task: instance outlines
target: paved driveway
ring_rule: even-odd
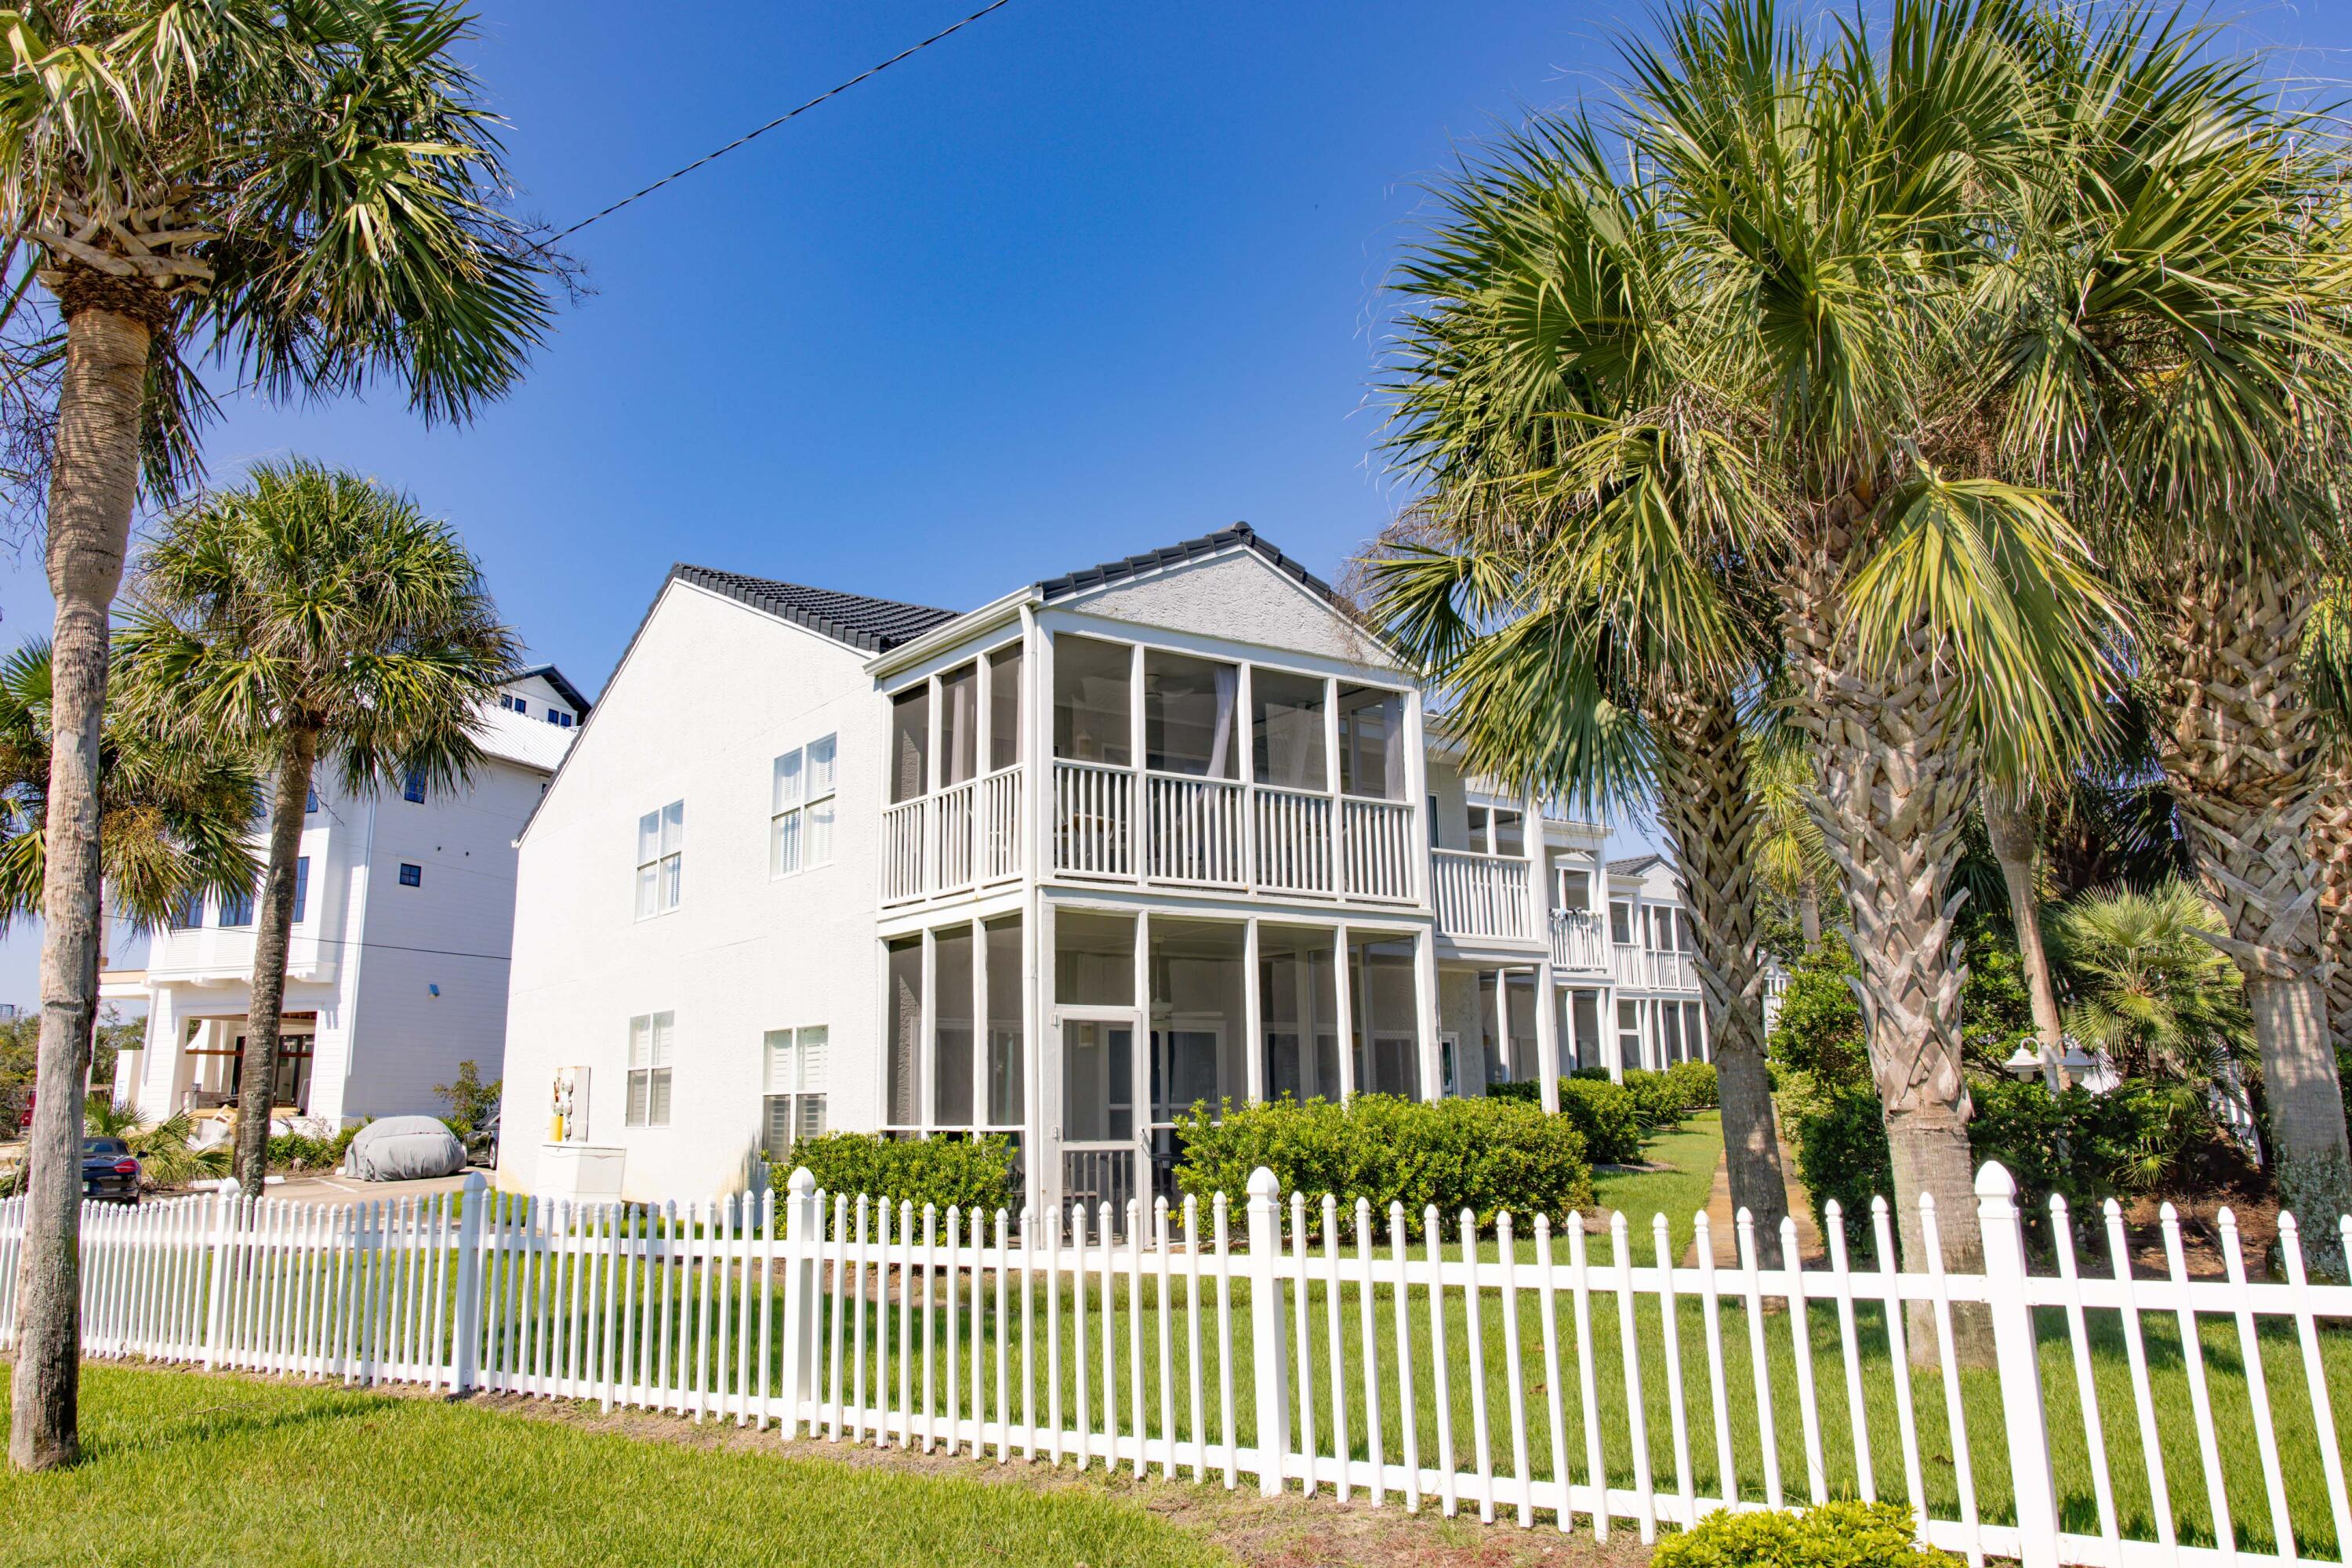
[[[377,1199],[442,1194],[459,1190],[464,1183],[464,1175],[402,1181],[373,1182],[359,1180],[337,1173],[292,1176],[267,1187],[268,1197],[310,1204],[346,1204]]]

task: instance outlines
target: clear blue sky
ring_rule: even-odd
[[[386,395],[302,410],[238,403],[207,446],[215,479],[259,456],[300,452],[399,484],[462,531],[533,654],[599,690],[670,562],[681,560],[952,607],[974,605],[1022,582],[1245,520],[1318,571],[1333,574],[1391,514],[1369,397],[1387,313],[1381,281],[1421,204],[1420,182],[1502,121],[1610,89],[1612,27],[1641,23],[1641,8],[1476,1],[1143,5],[1015,0],[979,24],[576,237],[595,295],[565,310],[522,390],[467,428],[425,430]],[[973,10],[978,0],[698,0],[666,10],[593,0],[483,0],[478,67],[502,114],[523,211],[563,226]],[[2308,50],[2297,68],[2341,76],[2328,47],[2352,37],[2352,0],[2248,13],[2248,33]],[[0,640],[46,632],[50,611],[36,548],[0,564]],[[0,943],[0,1000],[36,1000],[36,927]],[[716,679],[699,701],[723,724],[727,686]]]

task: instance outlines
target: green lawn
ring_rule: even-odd
[[[481,1568],[509,1564],[876,1564],[1048,1563],[1203,1565],[1231,1561],[1200,1538],[1117,1499],[741,1452],[692,1449],[433,1401],[195,1374],[89,1366],[82,1381],[85,1463],[43,1476],[0,1475],[0,1515],[10,1564],[306,1565],[449,1563]]]

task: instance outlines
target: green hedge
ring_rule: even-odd
[[[1645,1135],[1633,1095],[1621,1086],[1601,1078],[1566,1077],[1559,1080],[1559,1111],[1582,1135],[1587,1159],[1594,1164],[1630,1164],[1639,1162]],[[1540,1104],[1539,1083],[1531,1080],[1488,1085],[1487,1097],[1531,1105]]]
[[[1559,1221],[1592,1203],[1591,1173],[1582,1137],[1572,1121],[1500,1098],[1465,1098],[1423,1102],[1381,1095],[1362,1095],[1348,1104],[1286,1100],[1235,1108],[1229,1101],[1214,1121],[1204,1104],[1177,1119],[1179,1189],[1205,1202],[1222,1191],[1236,1207],[1245,1201],[1249,1176],[1261,1164],[1272,1170],[1286,1198],[1294,1191],[1308,1194],[1312,1209],[1328,1192],[1348,1204],[1361,1196],[1383,1216],[1391,1202],[1402,1203],[1417,1226],[1426,1206],[1433,1204],[1447,1219],[1447,1232],[1466,1207],[1482,1233],[1507,1208],[1524,1233],[1538,1213]]]
[[[1916,1544],[1912,1513],[1898,1504],[1836,1500],[1801,1511],[1713,1512],[1699,1521],[1692,1530],[1662,1536],[1653,1552],[1651,1568],[1952,1568],[1960,1561],[1948,1552]]]
[[[1664,1075],[1675,1087],[1688,1111],[1718,1108],[1720,1101],[1717,1069],[1713,1062],[1685,1061],[1673,1065]]]
[[[1012,1139],[1002,1134],[900,1139],[879,1133],[835,1132],[796,1141],[786,1159],[771,1165],[771,1183],[780,1194],[787,1192],[793,1169],[806,1166],[821,1190],[855,1198],[862,1194],[912,1205],[919,1212],[926,1205],[986,1212],[1019,1205],[1013,1173],[1014,1152]]]

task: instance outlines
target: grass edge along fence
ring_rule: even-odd
[[[819,1192],[803,1170],[783,1194],[658,1206],[527,1198],[484,1190],[326,1207],[224,1194],[83,1212],[84,1353],[633,1405],[834,1439],[1116,1468],[1309,1489],[1606,1535],[1629,1522],[1643,1541],[1720,1510],[1814,1506],[1843,1496],[1907,1504],[1930,1545],[2030,1564],[2278,1563],[2333,1552],[2352,1537],[2334,1393],[2352,1377],[2351,1287],[2307,1281],[2292,1219],[2281,1220],[2285,1282],[2248,1279],[2225,1220],[2226,1280],[2188,1279],[2178,1223],[2167,1215],[2165,1276],[2135,1279],[2119,1215],[2106,1216],[2114,1278],[2083,1273],[2061,1208],[2056,1271],[2031,1273],[2011,1179],[1989,1164],[1976,1184],[1989,1265],[1982,1275],[1852,1268],[1836,1226],[1826,1269],[1762,1269],[1743,1220],[1738,1266],[1718,1268],[1703,1214],[1688,1264],[1672,1257],[1662,1214],[1643,1239],[1618,1215],[1591,1237],[1581,1220],[1517,1237],[1506,1213],[1486,1239],[1472,1219],[1282,1194],[1260,1168],[1237,1215],[1224,1195],[1140,1210],[963,1214]],[[0,1348],[12,1340],[23,1204],[0,1204]],[[1990,1322],[1994,1365],[1960,1365],[1952,1326],[1971,1314]],[[1874,1203],[1880,1258],[1892,1256],[1886,1205]]]

